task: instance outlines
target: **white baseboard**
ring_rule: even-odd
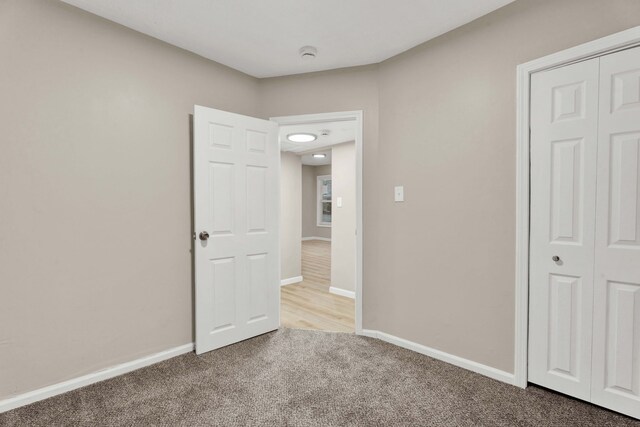
[[[355,299],[355,292],[353,291],[345,290],[341,288],[331,287],[330,287],[329,291],[334,294],[346,297],[353,299]]]
[[[361,335],[378,339],[422,354],[451,364],[474,372],[508,384],[515,385],[515,375],[483,364],[466,359],[410,341],[380,331],[363,329]]]
[[[303,236],[302,241],[319,240],[324,241],[331,242],[331,238],[317,237],[304,237]]]
[[[79,377],[22,394],[0,401],[0,413],[4,412],[73,390],[127,373],[193,351],[195,345],[191,343],[160,352]],[[382,340],[387,342],[425,355],[486,376],[510,384],[515,385],[515,378],[513,374],[441,351],[382,332],[374,330],[362,329],[361,335]],[[334,289],[347,293],[354,293],[337,288],[331,288],[331,292],[338,294]]]
[[[297,276],[295,277],[288,278],[286,279],[282,279],[280,285],[283,286],[284,286],[300,282],[304,281],[303,280],[303,276]]]
[[[4,412],[42,400],[86,386],[95,383],[115,377],[174,357],[194,351],[194,344],[190,343],[131,361],[120,364],[98,371],[69,380],[55,384],[22,394],[0,401],[0,413]]]

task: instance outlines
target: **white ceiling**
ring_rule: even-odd
[[[220,63],[260,78],[309,72],[375,63],[379,62],[484,15],[515,0],[181,0],[62,0],[65,2]],[[319,55],[312,61],[303,61],[298,54],[299,49],[306,45],[316,46]]]
[[[338,144],[355,140],[356,122],[352,120],[350,121],[340,121],[306,124],[281,126],[279,132],[281,151],[292,152],[301,156],[303,164],[310,165],[322,165],[331,163],[331,146]],[[293,133],[311,133],[317,135],[317,139],[315,141],[303,143],[295,143],[288,140],[286,136]],[[312,154],[327,154],[326,159],[313,159]],[[323,131],[328,131],[328,135],[322,135]]]

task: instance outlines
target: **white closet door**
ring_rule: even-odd
[[[600,73],[600,95],[597,214],[596,235],[596,265],[595,269],[592,402],[635,417],[640,417],[640,47],[601,57]]]
[[[532,75],[531,134],[531,224],[530,281],[529,381],[586,400],[590,399],[592,318],[593,300],[594,226],[595,216],[599,58]]]
[[[198,236],[195,246],[196,316],[196,352],[199,354],[277,329],[279,325],[280,262],[279,243],[279,182],[280,152],[277,137],[277,125],[273,122],[195,105],[194,116],[194,211],[195,229]]]

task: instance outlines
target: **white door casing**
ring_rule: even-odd
[[[277,329],[279,325],[279,182],[280,154],[277,137],[277,123],[199,106],[194,107],[194,217],[195,229],[196,353],[202,353]]]
[[[363,111],[343,111],[337,112],[276,117],[272,117],[271,120],[282,126],[316,123],[317,124],[328,122],[341,121],[349,121],[354,120],[356,124],[355,146],[356,150],[356,263],[355,318],[355,327],[357,336],[365,333],[363,327],[363,250],[364,232],[363,209],[363,153],[364,149],[363,130]]]
[[[529,381],[589,401],[591,382],[591,354],[595,207],[596,189],[598,70],[599,58],[532,75],[531,85],[531,199],[530,276]]]
[[[592,402],[640,418],[640,47],[604,56],[600,60],[600,86],[597,185],[597,202],[595,252],[593,345]]]

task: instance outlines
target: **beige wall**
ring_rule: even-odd
[[[349,142],[332,147],[332,234],[331,257],[331,287],[339,288],[344,290],[355,291],[356,249],[356,159],[355,142]],[[338,207],[337,200],[338,196],[342,198],[342,207]]]
[[[302,214],[301,210],[302,200],[302,169],[301,158],[294,153],[282,152],[281,157],[280,199],[281,205],[280,210],[281,280],[301,276],[301,244]]]
[[[379,216],[376,212],[378,193],[376,189],[378,164],[378,65],[372,65],[331,71],[260,80],[260,113],[262,117],[270,117],[339,111],[363,110],[363,134],[364,192],[363,196],[365,207],[364,217],[363,254],[365,264],[363,279],[366,291],[363,295],[363,324],[367,327],[381,327],[380,320],[386,318],[383,312],[388,304],[388,296],[384,288],[375,276],[378,272],[377,248],[380,243],[377,234]]]
[[[364,109],[364,254],[363,327],[375,329],[490,366],[513,373],[514,343],[515,152],[515,71],[517,64],[640,24],[640,3],[636,0],[521,0],[377,66],[357,68],[259,81],[263,116]],[[405,185],[405,203],[393,203],[393,185]]]
[[[192,341],[193,337],[189,115],[195,103],[261,117],[352,110],[364,110],[364,328],[379,330],[505,371],[513,371],[515,179],[515,65],[640,23],[640,2],[633,0],[522,0],[379,65],[261,80],[254,79],[57,2],[30,0],[0,0],[0,122],[2,150],[0,171],[0,399]],[[393,185],[405,185],[406,203],[393,204]]]
[[[514,362],[515,184],[516,66],[521,63],[640,24],[640,2],[633,0],[527,0],[514,3],[498,11],[382,64],[379,73],[380,95],[380,165],[377,183],[382,194],[377,209],[384,222],[376,231],[380,241],[375,285],[389,303],[377,323],[366,325],[446,352],[510,372]],[[405,204],[393,203],[393,185],[405,184]]]
[[[302,165],[302,238],[313,237],[318,237],[331,239],[332,231],[332,227],[321,227],[317,226],[317,177],[324,175],[331,175],[331,165],[314,166],[308,165]]]
[[[190,164],[190,117],[195,103],[250,115],[257,115],[258,95],[257,80],[56,1],[0,0],[0,329],[0,398],[32,390],[193,341],[193,317]]]

